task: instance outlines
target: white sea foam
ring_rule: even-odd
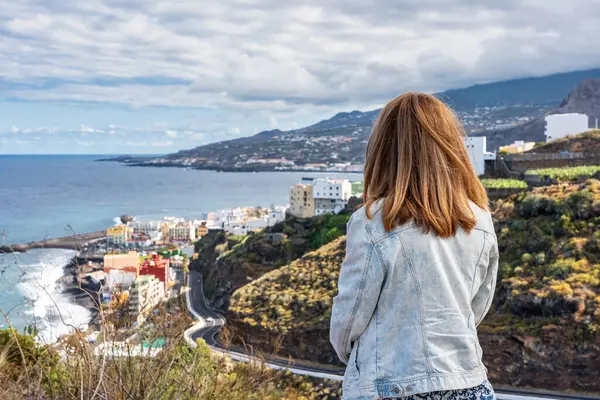
[[[75,329],[86,329],[91,317],[90,310],[75,303],[71,297],[63,292],[65,286],[59,281],[63,276],[63,269],[75,255],[75,251],[51,249],[53,250],[41,250],[32,260],[22,267],[24,273],[17,286],[24,298],[25,304],[23,308],[25,320],[36,326],[39,332],[39,339],[46,343],[54,342],[62,335],[70,333]]]

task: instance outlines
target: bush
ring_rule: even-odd
[[[289,236],[296,234],[296,230],[290,226],[286,226],[283,230],[283,233]]]
[[[482,184],[489,189],[527,189],[527,184],[525,181],[513,179],[481,179]]]
[[[535,169],[526,171],[525,174],[530,175],[535,175],[546,176],[551,179],[555,179],[561,181],[573,181],[580,177],[580,176],[591,177],[595,174],[600,171],[600,166],[575,166],[577,167],[557,168],[553,168]]]

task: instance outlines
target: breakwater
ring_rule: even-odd
[[[85,245],[90,242],[105,237],[105,231],[99,231],[90,233],[78,234],[64,237],[31,242],[25,244],[3,245],[0,246],[0,254],[3,253],[24,252],[30,249],[38,249],[51,248],[56,249],[79,250]]]

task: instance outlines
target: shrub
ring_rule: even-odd
[[[482,184],[489,189],[527,189],[527,184],[525,181],[514,179],[481,179]]]
[[[283,230],[283,233],[289,236],[296,234],[296,230],[290,226],[286,226]]]
[[[575,166],[577,167],[557,168],[549,168],[528,170],[525,174],[532,175],[548,176],[551,179],[555,179],[561,181],[573,181],[582,176],[591,177],[595,174],[600,171],[600,166]]]

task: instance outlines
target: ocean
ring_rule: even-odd
[[[283,205],[288,203],[289,188],[303,177],[345,177],[352,180],[362,180],[362,174],[283,172],[240,173],[190,170],[175,168],[130,167],[118,163],[93,161],[102,156],[0,156],[0,244],[13,244],[102,230],[114,225],[119,216],[125,214],[141,219],[159,219],[164,216],[173,216],[200,219],[209,211],[230,207]],[[55,249],[29,251],[24,254],[0,254],[0,328],[10,324],[19,329],[31,324],[38,328],[42,341],[50,342],[77,327],[85,327],[90,318],[89,311],[73,302],[69,295],[64,294],[62,281],[63,267],[74,257],[75,251]]]

